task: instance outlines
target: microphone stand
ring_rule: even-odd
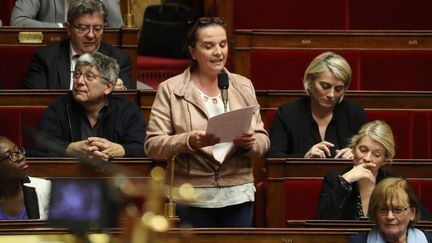
[[[177,154],[176,154],[171,157],[171,159],[167,161],[170,163],[170,179],[169,198],[169,202],[165,203],[165,215],[172,225],[174,225],[178,224],[180,220],[178,216],[176,214],[176,203],[173,202],[174,179],[175,161]]]

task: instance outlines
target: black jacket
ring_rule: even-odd
[[[339,176],[344,174],[353,168],[351,165],[342,172],[334,172],[327,174],[324,178],[321,189],[317,215],[317,219],[334,220],[351,220],[360,219],[359,211],[357,205],[362,204],[359,200],[359,191],[357,182],[352,182],[352,190],[348,190],[341,185],[339,178]],[[389,177],[404,177],[404,176],[387,172],[380,167],[376,179],[376,184],[382,180]],[[420,201],[419,204],[419,208],[422,219],[430,219],[430,214]],[[363,213],[367,215],[367,212]]]
[[[107,113],[102,117],[101,134],[96,135],[105,138],[112,142],[120,144],[124,147],[126,153],[125,157],[145,157],[143,144],[146,135],[145,122],[138,106],[123,98],[113,95],[109,95],[108,102]],[[81,116],[85,116],[82,106],[74,100],[70,91],[66,96],[61,97],[55,100],[54,103],[47,108],[42,117],[39,131],[43,138],[47,139],[51,145],[55,145],[59,153],[54,155],[61,155],[65,152],[68,145],[72,142],[81,141]],[[47,150],[47,146],[41,146],[47,152],[53,152]]]
[[[24,84],[26,88],[35,89],[70,89],[71,66],[70,57],[70,43],[69,38],[60,42],[50,44],[40,48],[33,54],[31,62],[27,71]],[[131,74],[132,64],[130,58],[123,52],[121,50],[103,42],[102,41],[98,50],[101,53],[116,59],[120,67],[119,77],[123,80],[124,84],[128,89],[132,89],[132,79]]]
[[[39,206],[36,190],[34,187],[24,186],[23,184],[22,188],[24,197],[24,203],[26,208],[27,214],[29,219],[40,219]],[[29,178],[27,176],[22,183],[26,183],[30,182]]]
[[[317,125],[312,116],[310,100],[310,97],[304,97],[299,100],[282,105],[278,110],[272,124],[270,131],[270,138],[271,146],[265,157],[280,157],[303,158],[307,151],[314,145],[321,142]],[[334,143],[335,147],[331,149],[331,157],[335,157],[335,149],[342,149],[348,146],[350,138],[357,133],[361,126],[367,122],[366,114],[360,105],[344,100],[335,106],[333,117],[326,132],[326,141]]]

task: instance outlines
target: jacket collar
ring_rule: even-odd
[[[173,90],[174,95],[182,97],[187,101],[197,106],[209,117],[204,104],[201,99],[199,93],[195,90],[191,81],[191,76],[190,67],[184,71],[183,75],[183,80],[177,83]],[[229,79],[229,83],[228,96],[229,107],[233,110],[241,108],[246,106],[255,105],[255,103],[251,100],[247,99],[248,96],[245,96],[240,89],[239,84],[234,77],[225,67],[224,70],[228,75]]]
[[[40,219],[38,198],[36,191],[34,187],[30,187],[23,184],[22,186],[24,197],[24,202],[27,212],[29,219]],[[31,181],[29,179],[28,176],[24,182],[23,180],[23,183],[27,183]]]

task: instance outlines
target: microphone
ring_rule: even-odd
[[[221,95],[224,107],[224,112],[227,112],[228,94],[229,83],[228,74],[225,72],[220,72],[218,75],[218,86],[221,92]]]

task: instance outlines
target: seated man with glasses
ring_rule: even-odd
[[[421,243],[432,242],[432,233],[422,231],[413,227],[413,223],[420,221],[420,203],[413,189],[405,179],[401,178],[386,178],[377,184],[371,195],[368,208],[368,218],[377,225],[370,230],[371,231],[358,234],[351,238],[350,243],[364,243],[368,242],[375,243],[387,242],[394,243],[400,242],[413,243]]]
[[[114,58],[120,66],[120,70],[119,79],[116,83],[115,90],[122,90],[129,89],[134,87],[131,75],[132,63],[128,55],[119,49],[108,44],[102,41],[107,16],[107,12],[102,1],[86,0],[75,0],[70,3],[65,26],[69,38],[57,43],[53,43],[39,49],[34,53],[24,81],[26,87],[32,89],[72,89],[72,78],[71,73],[74,69],[76,60],[80,55],[97,51],[106,55]]]
[[[51,28],[56,28],[63,27],[64,22],[66,19],[68,3],[72,0],[17,0],[11,14],[11,25],[21,27]],[[108,12],[107,19],[107,27],[118,28],[123,27],[123,22],[120,7],[119,0],[104,0]]]
[[[143,145],[146,133],[144,120],[139,107],[135,104],[121,97],[110,95],[118,78],[119,66],[114,59],[97,52],[82,54],[78,59],[73,74],[73,90],[65,96],[57,99],[47,109],[41,118],[39,133],[46,140],[42,142],[45,146],[37,145],[46,155],[62,156],[74,156],[78,153],[93,158],[98,158],[107,161],[115,157],[144,157]],[[52,147],[46,144],[55,145],[56,149],[52,152]]]
[[[43,179],[31,177],[27,176],[29,166],[26,162],[25,150],[21,147],[17,146],[6,137],[0,136],[0,220],[12,220],[35,219],[47,219],[49,198],[51,185],[50,181]]]

